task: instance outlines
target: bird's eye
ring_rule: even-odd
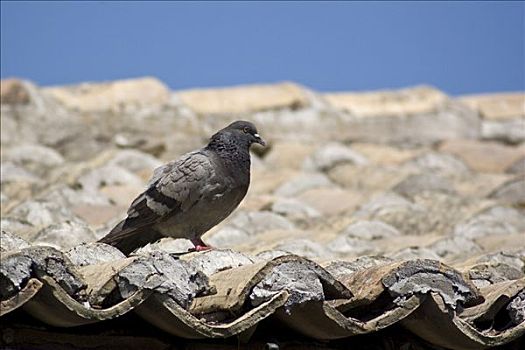
[[[248,127],[244,127],[243,130],[244,133],[249,133],[249,128]]]

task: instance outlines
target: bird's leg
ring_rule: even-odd
[[[195,246],[194,248],[190,248],[189,251],[203,251],[213,249],[205,243],[198,237],[190,240],[193,244]]]

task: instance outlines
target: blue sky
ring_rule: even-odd
[[[30,79],[41,85],[55,85],[89,81],[110,80],[148,75],[157,77],[174,89],[292,80],[320,91],[361,90],[404,87],[424,83],[433,85],[453,95],[483,92],[525,90],[524,55],[524,2],[215,2],[1,2],[1,78],[16,76]]]

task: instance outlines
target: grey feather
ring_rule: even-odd
[[[264,143],[259,137],[253,124],[246,122],[235,122],[214,135],[208,145],[203,149],[185,154],[180,158],[154,170],[153,176],[148,183],[147,189],[133,201],[127,213],[128,217],[120,223],[106,236],[99,241],[119,247],[125,247],[125,253],[163,237],[184,238],[198,241],[201,235],[226,218],[239,204],[247,192],[250,180],[250,159],[249,148],[253,142]],[[141,235],[140,240],[136,235]]]

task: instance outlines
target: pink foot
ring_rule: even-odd
[[[195,251],[199,252],[208,250],[213,249],[213,248],[207,245],[199,238],[194,238],[196,239],[191,239],[191,241],[194,245],[195,246],[194,248],[190,248],[188,251],[192,252]]]
[[[194,249],[196,250],[194,251],[200,251],[211,250],[212,248],[208,246],[206,246],[196,245]]]

